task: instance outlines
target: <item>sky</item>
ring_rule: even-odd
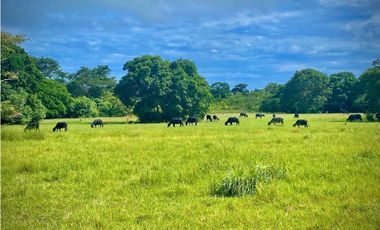
[[[112,75],[118,79],[127,74],[122,68],[125,63],[141,55],[159,55],[164,59],[173,61],[182,58],[191,60],[196,64],[198,71],[210,84],[220,81],[229,83],[231,87],[240,83],[247,83],[249,89],[261,89],[271,82],[284,83],[294,75],[295,71],[307,68],[313,68],[329,75],[337,72],[346,71],[353,72],[357,77],[371,66],[372,61],[380,57],[380,0],[283,0],[279,1],[266,0],[112,0],[1,0],[1,30],[16,34],[24,34],[30,39],[22,45],[29,54],[38,57],[49,57],[58,61],[64,71],[71,73],[76,72],[81,66],[94,67],[107,64],[112,70]]]

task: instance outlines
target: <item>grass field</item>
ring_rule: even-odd
[[[223,114],[219,122],[200,122],[198,126],[167,128],[165,124],[125,124],[125,118],[104,118],[105,124],[104,128],[91,129],[89,123],[91,119],[61,119],[68,122],[70,131],[53,133],[52,129],[57,120],[46,120],[42,122],[40,132],[22,132],[24,126],[2,126],[1,161],[1,203],[2,229],[87,229],[102,228],[106,229],[133,228],[192,228],[213,229],[228,228],[271,229],[380,229],[380,123],[363,122],[359,123],[345,123],[346,115],[333,114],[319,115],[300,115],[310,121],[310,128],[293,128],[294,118],[290,115],[282,115],[286,121],[284,125],[268,126],[269,114],[265,119],[243,118],[240,126],[223,126],[228,114]],[[240,175],[256,169],[267,167],[282,169],[284,175],[270,180],[257,180],[255,194],[239,197],[216,197],[213,188],[231,175]]]

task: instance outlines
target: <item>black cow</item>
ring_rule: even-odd
[[[297,120],[293,125],[293,127],[297,126],[298,127],[302,126],[307,127],[309,127],[309,124],[307,120],[305,120],[299,119],[301,120]]]
[[[360,114],[351,114],[347,119],[347,121],[351,122],[358,121],[362,121],[362,118]]]
[[[39,121],[37,120],[34,120],[30,121],[24,129],[24,131],[30,131],[34,129],[37,131],[37,130],[40,131],[39,126]]]
[[[273,117],[269,123],[268,121],[268,125],[280,123],[283,124],[284,123],[283,118],[279,117],[274,117],[274,119]]]
[[[273,113],[272,116],[274,119],[276,116],[276,114]]]
[[[246,112],[241,112],[239,116],[240,117],[246,117],[247,119],[248,115]]]
[[[173,125],[174,128],[176,124],[179,124],[180,126],[184,126],[184,125],[181,119],[179,118],[172,118],[170,122],[168,123],[167,127],[170,127],[170,125]]]
[[[211,115],[207,115],[206,118],[207,121],[211,121],[212,123],[213,120]]]
[[[189,124],[193,124],[197,125],[198,121],[196,117],[189,117],[186,122],[186,124],[185,122],[186,126]]]
[[[236,125],[239,125],[240,123],[238,118],[236,117],[229,117],[225,123],[225,125],[229,125],[227,124],[233,125],[231,124],[236,123]]]
[[[294,116],[294,118],[299,118],[299,114],[297,113],[295,113]]]
[[[66,132],[68,130],[68,126],[66,122],[58,122],[54,128],[53,127],[53,132],[58,131],[58,130],[61,131],[61,129],[65,129]]]
[[[219,119],[217,115],[213,115],[212,117],[214,121],[216,120],[220,120]]]
[[[101,119],[97,119],[93,121],[91,125],[91,128],[95,127],[95,128],[99,125],[101,127],[103,127],[103,121]]]
[[[259,113],[256,114],[256,119],[259,118],[265,117],[265,114]]]

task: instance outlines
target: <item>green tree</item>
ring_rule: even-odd
[[[367,112],[380,113],[380,66],[376,66],[366,70],[359,78],[359,97],[365,105],[365,109]]]
[[[84,96],[80,96],[82,97],[74,98],[74,99],[70,105],[69,110],[69,116],[72,117],[93,117],[98,116],[99,112],[97,108],[97,107],[96,103],[89,98],[88,98]]]
[[[332,93],[328,96],[328,100],[326,104],[326,110],[330,112],[343,112],[341,110],[352,111],[353,105],[355,98],[355,88],[358,81],[355,77],[353,73],[349,72],[341,72],[330,75],[328,87],[329,87]]]
[[[128,71],[128,74],[122,78],[115,89],[115,93],[126,106],[133,108],[133,112],[139,116],[140,121],[145,122],[156,122],[168,120],[174,117],[183,117],[191,115],[201,117],[203,117],[207,111],[211,101],[211,96],[207,82],[197,72],[195,65],[191,61],[182,59],[172,62],[163,60],[158,56],[152,56],[146,55],[134,59],[126,63],[123,69]]]
[[[102,94],[106,91],[112,91],[116,84],[116,80],[112,77],[110,77],[110,68],[106,65],[100,65],[92,69],[85,67],[81,67],[80,70],[73,74],[70,74],[68,77],[70,80],[67,86],[70,93],[75,97],[84,96],[91,98],[100,98]]]
[[[36,58],[36,64],[38,68],[42,73],[45,76],[50,79],[53,79],[63,83],[67,81],[67,73],[64,72],[57,61],[51,58],[46,57],[42,57],[40,58]]]
[[[128,110],[124,104],[120,101],[120,99],[115,96],[110,92],[105,92],[100,99],[95,99],[100,115],[101,116],[113,117],[117,117],[124,116],[128,114]]]
[[[285,85],[281,93],[282,95],[281,100],[282,110],[289,113],[302,112],[302,113],[309,112],[315,113],[316,112],[323,112],[328,97],[330,93],[328,86],[328,76],[325,74],[313,69],[305,69],[300,71],[296,71],[294,75]]]
[[[43,104],[47,108],[46,117],[49,118],[56,118],[63,117],[67,115],[69,106],[73,99],[67,89],[65,85],[57,81],[48,79],[43,79],[39,84],[39,89],[37,94]]]
[[[220,100],[225,98],[231,95],[230,88],[229,84],[225,82],[216,82],[212,84],[211,83],[210,90],[211,92],[214,97],[215,100]]]
[[[241,93],[245,94],[249,92],[247,88],[248,85],[244,83],[240,83],[240,84],[234,86],[234,87],[231,91],[232,94]]]

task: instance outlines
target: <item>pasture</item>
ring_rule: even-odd
[[[271,114],[257,120],[251,112],[248,118],[240,118],[240,126],[225,126],[224,122],[230,114],[218,114],[221,121],[213,122],[200,121],[197,126],[173,127],[168,128],[165,124],[126,124],[126,118],[103,118],[104,128],[91,128],[90,123],[95,119],[71,119],[45,120],[41,122],[40,132],[22,132],[24,126],[2,126],[1,159],[1,201],[2,229],[89,229],[102,228],[106,229],[135,228],[192,228],[215,229],[225,228],[276,229],[329,229],[333,228],[350,229],[377,229],[380,225],[380,123],[365,122],[345,123],[347,115],[335,114],[300,114],[300,119],[308,119],[311,128],[291,127],[296,120],[291,114],[277,115],[284,118],[285,124],[268,126]],[[230,176],[265,167],[282,168],[284,176],[267,180],[257,180],[255,194],[239,197],[217,197],[213,192],[214,186]],[[68,131],[52,133],[52,129],[57,121],[68,121]]]

